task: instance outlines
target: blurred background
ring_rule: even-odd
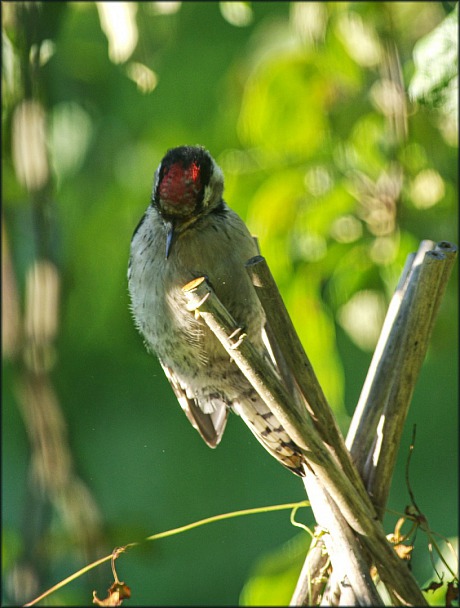
[[[212,452],[190,426],[155,358],[147,353],[130,317],[126,276],[131,235],[149,202],[154,171],[168,147],[197,143],[207,147],[225,172],[225,201],[243,217],[259,241],[314,368],[344,432],[354,411],[388,304],[406,258],[424,239],[458,241],[458,5],[453,2],[71,2],[2,3],[2,322],[3,350],[2,532],[3,606],[23,603],[115,547],[213,514],[304,499],[303,485],[264,451],[238,417],[231,416],[221,445]],[[278,605],[288,603],[305,554],[309,536],[290,525],[288,510],[225,521],[132,549],[117,561],[118,576],[131,587],[133,605]],[[411,486],[432,529],[454,541],[458,533],[457,267],[447,289],[411,406],[388,506],[401,513],[409,502],[404,471],[413,425],[417,424],[417,439],[411,465]],[[102,598],[113,579],[106,563],[46,599],[44,605],[88,604],[94,588]],[[422,586],[434,578],[425,534],[418,532],[412,563],[413,572]],[[297,518],[313,526],[311,512],[304,508]],[[389,512],[384,524],[390,533],[398,516]]]

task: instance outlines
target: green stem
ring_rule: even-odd
[[[127,549],[148,541],[156,540],[178,534],[206,524],[226,519],[247,515],[289,509],[297,509],[301,507],[309,506],[309,501],[305,500],[303,501],[271,506],[247,509],[209,517],[183,526],[149,536],[142,541],[130,543],[120,548],[115,549],[112,553],[86,566],[55,585],[30,602],[25,604],[26,607],[35,605],[40,601],[79,577],[100,565],[110,560],[114,557],[114,553],[117,553],[116,557]]]

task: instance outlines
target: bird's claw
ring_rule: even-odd
[[[238,337],[236,341],[231,344],[231,349],[236,349],[240,346],[247,334],[243,332],[243,328],[238,328],[228,337],[229,341],[233,341],[234,340]]]

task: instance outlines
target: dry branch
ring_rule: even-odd
[[[339,514],[355,532],[353,546],[348,545],[348,551],[354,553],[362,542],[378,568],[380,576],[387,586],[406,603],[412,605],[425,605],[426,601],[406,565],[401,562],[388,542],[367,494],[358,486],[363,484],[359,478],[353,484],[324,445],[316,429],[306,416],[301,415],[296,404],[268,365],[252,345],[247,336],[236,345],[231,337],[240,329],[203,277],[193,281],[184,287],[184,292],[188,300],[190,310],[198,312],[223,345],[225,349],[283,425],[288,433],[304,452],[308,467],[312,470],[325,495],[333,501]],[[360,576],[366,578],[367,566]],[[354,589],[358,601],[362,600]],[[361,556],[361,564],[366,562]],[[349,574],[347,580],[351,583]]]
[[[364,480],[381,517],[388,493],[403,426],[416,378],[422,362],[437,312],[448,282],[457,253],[457,247],[447,242],[438,243],[426,258],[425,254],[434,247],[433,241],[423,241],[417,254],[410,254],[391,302],[357,408],[348,433],[347,444],[359,469],[363,474]],[[320,576],[327,558],[322,550],[323,538],[317,542],[313,552],[308,554],[292,600],[293,604],[310,604],[319,600],[320,586],[309,587],[309,579],[315,580]],[[374,440],[377,434],[379,419],[387,421],[384,432],[380,433],[379,459],[374,462],[372,458],[376,447]],[[408,337],[416,333],[415,342],[420,342],[417,357],[407,356]],[[410,382],[407,383],[408,367]]]
[[[274,344],[278,346],[295,381],[303,397],[312,421],[325,445],[329,447],[337,459],[342,469],[354,485],[356,491],[361,491],[363,497],[368,498],[358,473],[352,463],[341,433],[311,364],[296,332],[266,261],[262,256],[257,256],[246,262],[246,267],[266,314],[268,324],[274,336]]]
[[[381,518],[385,508],[403,429],[416,381],[424,359],[437,312],[448,281],[456,255],[456,247],[444,242],[435,246],[431,241],[423,241],[416,255],[409,259],[391,302],[374,355],[347,437],[347,445],[353,458],[365,481],[366,487]]]

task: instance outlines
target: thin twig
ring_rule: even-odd
[[[290,606],[311,606],[318,605],[320,601],[328,578],[327,569],[330,562],[330,558],[322,536],[325,533],[317,526],[314,537],[311,543],[290,602]]]
[[[411,501],[413,505],[420,514],[421,512],[416,502],[415,497],[411,486],[409,472],[410,468],[410,464],[413,452],[415,446],[416,430],[416,425],[413,426],[411,443],[410,445],[405,467],[405,478],[406,486],[408,490]]]
[[[123,552],[141,544],[140,542],[153,541],[179,534],[207,524],[232,518],[254,514],[290,509],[297,509],[309,506],[309,502],[305,500],[299,502],[274,505],[263,507],[251,508],[212,516],[175,528],[148,536],[142,541],[135,541],[115,549],[109,554],[87,565],[50,588],[34,599],[23,605],[28,607],[36,605],[40,601],[100,565],[111,560],[114,577],[117,580],[116,574],[114,570],[113,561]]]

